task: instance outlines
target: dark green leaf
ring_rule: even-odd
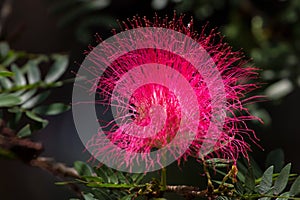
[[[252,168],[250,167],[245,177],[245,182],[246,190],[247,188],[249,192],[253,192],[255,189],[255,179],[254,177]]]
[[[100,177],[96,176],[82,176],[82,178],[84,178],[87,182],[91,182],[102,183],[103,181],[104,180]]]
[[[218,200],[230,200],[230,197],[223,196],[219,196],[215,199]]]
[[[108,178],[107,174],[105,170],[105,168],[108,168],[104,165],[98,168],[94,168],[95,173],[96,171],[97,176],[101,177],[105,183],[108,183]]]
[[[235,185],[236,192],[241,195],[243,195],[245,190],[242,182],[238,181]]]
[[[290,163],[286,165],[281,171],[279,175],[274,184],[274,194],[278,195],[279,194],[284,190],[288,182],[288,180],[290,172],[291,167],[291,163]]]
[[[45,78],[45,82],[47,83],[51,83],[54,82],[60,78],[63,73],[64,73],[67,68],[68,64],[68,57],[63,55],[54,55],[53,58],[55,60],[54,64],[51,67]]]
[[[118,184],[119,183],[118,178],[116,175],[117,172],[114,172],[111,168],[107,167],[106,168],[105,170],[108,178],[108,183]]]
[[[145,174],[141,173],[134,173],[136,174],[132,174],[131,177],[133,181],[135,184],[139,184],[143,179],[145,176]]]
[[[45,105],[44,105],[34,108],[33,111],[34,112],[38,114],[45,115],[56,115],[66,111],[69,110],[70,106],[66,105],[62,103],[53,103],[55,104]]]
[[[4,94],[0,96],[0,107],[11,107],[17,105],[21,102],[21,99],[19,97],[12,94],[8,94],[6,95]]]
[[[91,167],[87,164],[81,161],[77,161],[75,162],[74,163],[74,167],[81,177],[82,176],[91,176],[93,175],[93,171]]]
[[[253,174],[255,178],[259,178],[261,177],[263,173],[256,161],[252,158],[254,157],[249,156],[250,158],[250,166],[251,166],[253,170]]]
[[[272,151],[268,154],[266,161],[266,167],[268,167],[272,165],[274,166],[274,173],[279,173],[282,168],[283,168],[284,164],[284,153],[282,149],[276,149]]]
[[[300,194],[300,177],[299,175],[292,185],[289,192],[290,194],[290,196],[295,196]]]
[[[119,200],[132,200],[135,195],[136,194],[132,194],[124,196]]]
[[[43,119],[34,113],[29,111],[26,111],[25,113],[27,117],[37,122],[40,122],[43,126],[41,127],[45,127],[48,123],[48,121],[44,119]]]
[[[271,189],[272,183],[272,179],[274,167],[272,166],[270,166],[264,173],[262,177],[262,179],[259,185],[258,189],[259,193],[264,194],[265,194]]]
[[[31,135],[31,132],[30,125],[28,124],[22,128],[17,134],[18,137],[23,138]]]

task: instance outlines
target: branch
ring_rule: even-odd
[[[47,171],[54,175],[62,178],[69,177],[81,179],[78,173],[74,168],[66,166],[65,164],[57,162],[53,159],[48,157],[37,157],[37,158],[30,161],[30,165]]]
[[[175,186],[169,185],[168,185],[166,189],[166,192],[170,192],[175,193],[179,195],[184,196],[188,199],[192,199],[196,197],[209,197],[213,199],[214,199],[218,196],[217,195],[210,193],[209,193],[207,189],[205,190],[201,190],[197,187],[182,185]]]
[[[43,147],[41,143],[32,141],[30,139],[26,139],[20,138],[15,135],[14,131],[4,125],[6,124],[1,120],[0,123],[0,150],[8,152],[12,154],[11,158],[15,158],[21,160],[25,163],[31,166],[39,168],[44,170],[59,178],[64,179],[68,177],[73,178],[81,178],[77,172],[74,168],[66,166],[65,164],[57,162],[52,158],[46,157],[39,157],[39,156],[43,150]],[[80,189],[76,184],[69,184],[69,186],[78,196],[82,196]]]

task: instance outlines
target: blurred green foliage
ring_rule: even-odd
[[[45,127],[49,122],[41,116],[54,115],[68,110],[70,106],[65,105],[59,102],[58,103],[44,104],[51,92],[50,89],[62,86],[65,81],[58,81],[68,67],[68,56],[57,54],[48,55],[40,54],[33,54],[12,50],[6,42],[1,42],[0,45],[0,118],[1,124],[16,132],[17,136],[21,138],[30,136],[32,132]],[[48,71],[42,70],[42,66],[50,66]]]

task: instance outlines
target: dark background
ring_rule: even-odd
[[[253,58],[253,62],[261,71],[261,81],[265,84],[257,93],[267,95],[267,101],[252,105],[251,112],[264,120],[265,124],[249,124],[255,128],[264,151],[254,146],[252,156],[256,158],[262,168],[264,168],[264,161],[268,152],[277,148],[282,148],[285,153],[285,161],[293,163],[293,171],[300,173],[299,143],[300,123],[299,111],[300,89],[300,1],[296,0],[179,0],[122,0],[89,0],[85,1],[71,0],[13,0],[11,6],[11,12],[7,19],[1,22],[3,27],[2,40],[7,40],[13,49],[36,53],[66,53],[70,55],[70,66],[66,73],[65,78],[74,76],[70,71],[78,69],[73,61],[81,62],[83,58],[83,52],[89,44],[95,44],[93,36],[97,31],[104,39],[110,35],[110,29],[116,26],[116,19],[124,20],[135,15],[152,17],[156,11],[161,17],[167,14],[172,17],[174,9],[186,14],[187,18],[194,16],[197,31],[201,32],[201,27],[209,20],[209,28],[217,27],[226,36],[225,40],[237,50],[242,47],[248,58]],[[75,195],[68,188],[54,185],[59,180],[46,172],[25,165],[18,161],[6,161],[0,160],[0,200],[35,199],[51,200],[56,199],[66,199]],[[72,115],[70,111],[64,114],[49,118],[50,122],[47,128],[35,135],[35,139],[42,141],[46,149],[43,154],[70,165],[76,160],[86,160],[90,156],[83,152],[84,148],[76,132],[72,119]],[[169,181],[175,184],[190,183],[197,184],[197,168],[192,161],[179,169],[175,166],[170,166]],[[72,89],[72,85],[68,85],[54,92],[51,98],[70,103]]]

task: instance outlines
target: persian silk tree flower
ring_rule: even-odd
[[[225,106],[226,115],[222,129],[209,153],[202,156],[200,149],[203,148],[205,138],[211,122],[212,114],[212,100],[208,85],[214,83],[208,83],[204,81],[203,77],[191,63],[184,58],[170,51],[156,48],[140,48],[117,57],[105,70],[100,77],[97,77],[97,67],[90,71],[96,76],[90,92],[97,93],[97,103],[107,107],[106,112],[110,112],[111,107],[115,108],[115,118],[105,123],[101,123],[107,139],[123,152],[142,153],[141,159],[149,159],[149,153],[167,146],[175,138],[180,127],[187,131],[196,127],[196,134],[191,143],[176,161],[186,160],[189,156],[199,158],[209,158],[216,157],[235,161],[240,154],[247,158],[247,152],[251,150],[246,140],[257,141],[254,131],[247,127],[246,121],[258,119],[251,115],[244,104],[252,102],[255,97],[247,97],[245,95],[258,87],[252,80],[257,78],[257,69],[248,65],[242,52],[234,52],[230,46],[223,41],[223,37],[214,30],[207,34],[204,30],[200,33],[193,31],[193,20],[185,24],[182,16],[171,19],[155,17],[152,21],[145,18],[136,17],[121,24],[122,30],[132,30],[143,27],[158,27],[173,30],[191,38],[204,48],[213,61],[222,79],[226,99]],[[143,84],[131,91],[131,95],[127,98],[120,94],[127,93],[129,89],[125,87],[118,88],[118,95],[112,95],[119,82],[124,79],[127,73],[136,69],[133,77],[127,76],[128,87],[151,75],[155,71],[163,77],[165,68],[160,66],[166,66],[175,71],[179,72],[192,89],[196,97],[196,104],[187,105],[188,110],[181,105],[179,98],[167,85],[152,83]],[[118,154],[102,144],[104,139],[97,133],[87,142],[87,147],[95,158],[107,155],[107,159],[118,158]],[[192,110],[198,108],[197,121],[192,121],[188,123],[182,119],[183,114],[193,116]],[[134,162],[143,162],[131,156],[123,157],[121,165],[129,166]],[[146,64],[159,64],[156,68],[146,71]],[[103,58],[96,54],[92,47],[88,53],[93,54],[95,60]],[[187,142],[183,139],[176,143],[180,148]],[[176,49],[177,42],[166,44],[172,49]],[[113,46],[106,45],[106,51],[112,51],[118,44]],[[123,49],[129,48],[132,44],[121,43]],[[150,32],[144,32],[144,38],[153,37]],[[157,38],[158,43],[165,43],[165,38]],[[168,84],[179,84],[177,79],[168,82]],[[143,131],[152,124],[152,130]],[[169,156],[178,148],[172,148]],[[123,110],[130,110],[125,115]],[[161,162],[157,159],[152,162]],[[138,68],[143,65],[145,69]],[[103,41],[98,36],[99,42]],[[202,59],[200,55],[196,59]],[[135,78],[135,82],[130,80]]]

